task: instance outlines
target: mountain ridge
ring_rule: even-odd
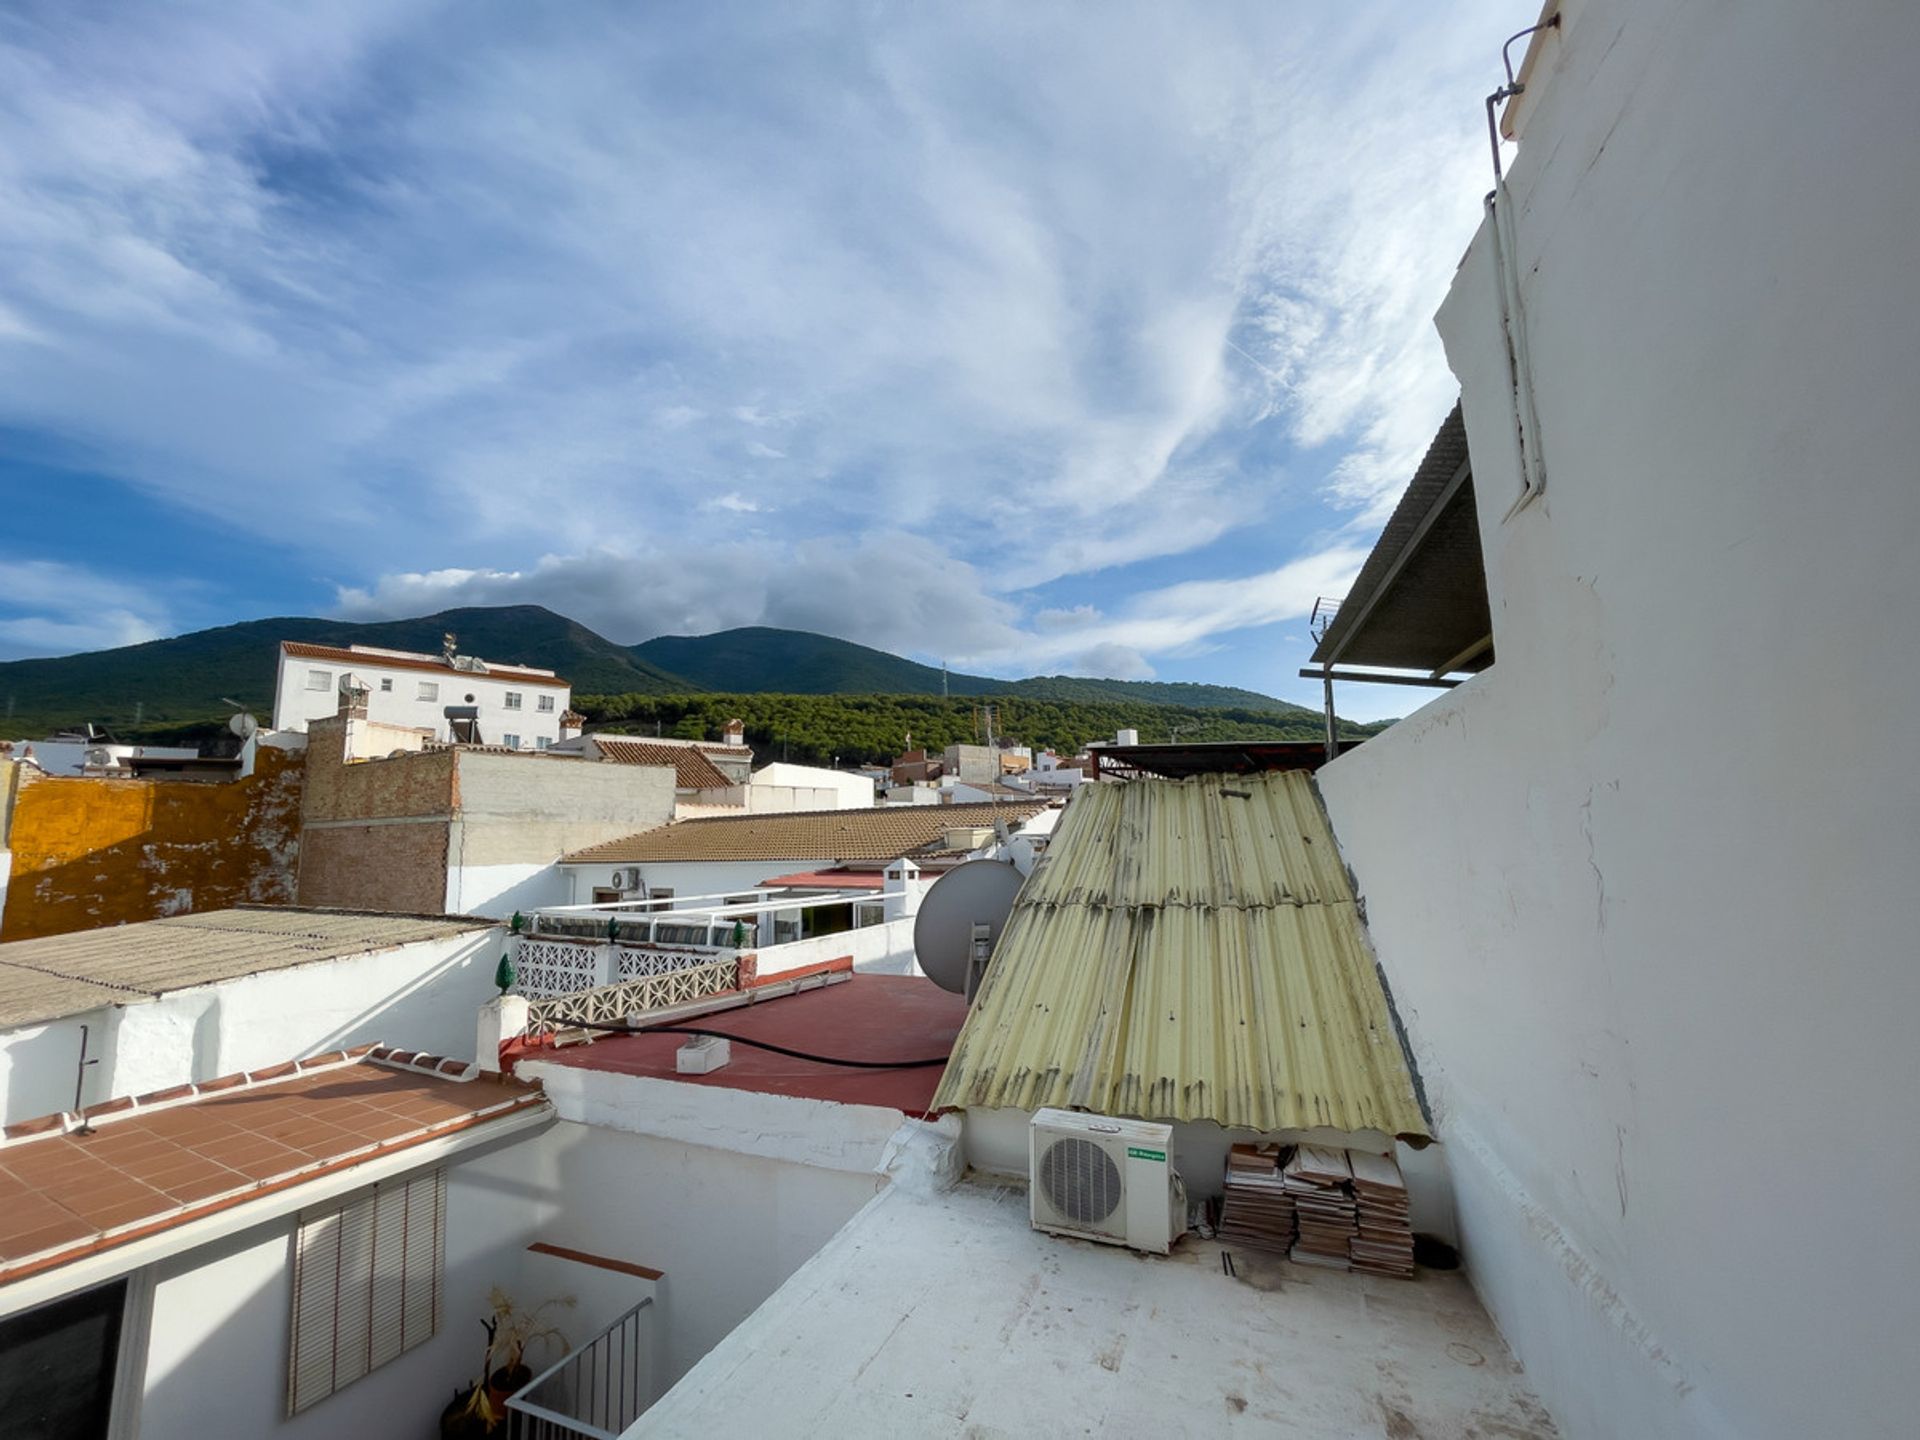
[[[1006,680],[941,670],[891,653],[819,633],[754,626],[695,636],[662,636],[631,646],[619,645],[564,615],[536,605],[459,608],[400,620],[359,622],[293,615],[250,620],[128,646],[64,656],[0,662],[0,732],[16,739],[90,721],[129,734],[153,735],[225,719],[227,696],[264,715],[271,705],[276,648],[281,639],[340,646],[360,644],[437,653],[443,632],[455,633],[461,651],[498,661],[549,667],[573,685],[576,696],[735,694],[977,696],[1258,711],[1297,724],[1319,712],[1238,687],[1058,676]]]

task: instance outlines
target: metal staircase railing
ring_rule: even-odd
[[[599,1335],[541,1373],[507,1400],[510,1440],[615,1440],[637,1420],[652,1401],[651,1295],[618,1318]]]

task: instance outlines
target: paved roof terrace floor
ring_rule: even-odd
[[[1278,1258],[1189,1236],[1165,1259],[1031,1231],[1025,1189],[971,1183],[934,1197],[896,1186],[879,1197],[681,1380],[626,1435],[1149,1437],[1239,1435],[1410,1440],[1530,1440],[1557,1434],[1462,1275],[1422,1270],[1410,1282],[1298,1267]],[[1221,1249],[1231,1248],[1238,1278],[1223,1273]]]
[[[943,1065],[967,1013],[966,1001],[921,977],[861,975],[837,984],[685,1020],[687,1024],[826,1056],[870,1061],[940,1059]],[[742,1045],[732,1045],[729,1064],[707,1075],[680,1075],[675,1071],[675,1053],[690,1037],[683,1033],[605,1037],[588,1046],[540,1054],[539,1059],[555,1064],[742,1090],[893,1108],[914,1116],[926,1114],[942,1071],[941,1064],[899,1069],[858,1069],[801,1060]]]

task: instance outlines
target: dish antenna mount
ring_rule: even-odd
[[[914,927],[915,954],[922,971],[943,989],[965,996],[970,1004],[997,943],[1004,930],[1025,877],[1012,865],[1001,860],[975,859],[955,867],[933,885],[921,901]]]

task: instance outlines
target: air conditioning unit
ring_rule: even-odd
[[[626,893],[638,890],[641,885],[641,871],[637,868],[616,869],[611,876],[612,887]]]
[[[1034,1115],[1030,1129],[1030,1220],[1035,1229],[1165,1254],[1186,1228],[1186,1190],[1169,1160],[1172,1129],[1169,1125],[1044,1108]]]

